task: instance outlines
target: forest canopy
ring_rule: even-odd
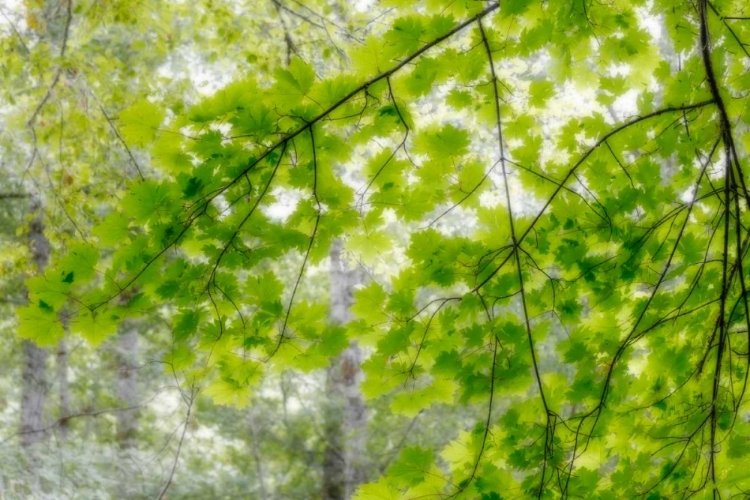
[[[730,499],[750,496],[750,348],[748,179],[750,140],[750,6],[741,1],[401,0],[198,0],[192,3],[73,0],[25,0],[0,8],[2,67],[0,218],[4,310],[2,356],[14,370],[3,376],[2,442],[10,457],[0,461],[0,490],[10,498],[513,499]],[[105,472],[108,466],[137,478],[124,482]]]

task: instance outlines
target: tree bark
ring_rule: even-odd
[[[138,405],[138,371],[138,330],[137,323],[132,320],[126,320],[122,326],[117,339],[116,357],[117,367],[116,395],[123,410],[117,412],[117,438],[120,449],[124,450],[137,448],[137,438],[139,409],[135,407]]]
[[[361,369],[363,354],[357,343],[353,341],[332,363],[327,373],[328,404],[325,417],[326,446],[324,458],[323,500],[347,500],[351,498],[358,485],[366,480],[366,437],[367,411],[360,389],[363,373]],[[349,270],[341,257],[341,240],[333,242],[330,254],[331,267],[330,272],[330,320],[333,325],[342,326],[351,321],[351,313],[349,309],[353,302],[354,287],[361,281],[358,270]]]
[[[46,364],[48,353],[46,349],[40,347],[31,340],[22,340],[22,377],[20,415],[19,426],[20,444],[24,450],[27,466],[29,493],[33,495],[41,493],[42,489],[40,472],[41,468],[41,456],[38,446],[46,437],[43,421],[44,417],[44,408],[47,390],[47,371]],[[43,214],[40,200],[35,196],[30,203],[30,212],[36,215],[29,224],[28,235],[30,253],[36,269],[36,274],[42,274],[49,260],[50,245],[44,234]]]
[[[66,419],[71,415],[70,406],[70,396],[68,372],[68,354],[69,354],[67,342],[67,322],[63,321],[66,337],[59,341],[57,348],[56,365],[56,374],[59,391],[59,437],[62,440],[67,440],[69,431],[69,421]]]
[[[22,390],[20,414],[20,434],[22,447],[28,448],[44,439],[45,434],[42,430],[43,426],[44,402],[47,389],[47,378],[46,365],[47,351],[28,340],[24,340],[22,347],[23,352],[22,369]],[[41,202],[36,198],[32,200],[30,210],[37,215],[29,224],[28,236],[32,259],[35,265],[37,274],[42,274],[49,260],[50,245],[44,234],[44,225],[42,219]],[[34,456],[29,456],[32,464]]]
[[[23,340],[22,390],[20,418],[20,428],[21,446],[29,447],[44,440],[43,424],[44,403],[46,392],[46,365],[47,351],[28,340]]]
[[[47,351],[39,347],[31,341],[25,340],[23,344],[22,393],[20,415],[20,426],[21,444],[28,448],[44,439],[44,432],[41,431],[44,411],[44,402],[47,386],[47,374],[46,365]],[[36,194],[31,196],[29,211],[35,215],[29,225],[28,236],[32,258],[35,264],[37,274],[43,274],[49,259],[50,245],[44,233],[43,211],[40,196]],[[47,33],[40,33],[40,37],[47,38],[60,45],[60,54],[63,55],[72,12],[72,0],[68,0],[66,4],[67,9],[62,8],[62,2],[45,1],[42,5]],[[33,122],[45,103],[45,97],[29,119],[29,126],[33,127]]]
[[[262,456],[259,447],[258,425],[256,419],[253,409],[248,412],[250,434],[252,441],[251,448],[260,494],[260,500],[268,500],[265,484]]]
[[[121,459],[118,463],[120,470],[120,479],[118,483],[118,498],[136,498],[139,490],[137,483],[130,478],[130,472],[126,466],[130,461],[126,459],[138,449],[138,422],[139,418],[138,371],[138,322],[133,320],[125,320],[122,324],[118,333],[115,350],[116,376],[116,383],[115,392],[120,410],[116,412],[116,440],[125,460]]]

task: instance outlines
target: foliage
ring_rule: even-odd
[[[485,404],[485,414],[444,449],[408,447],[379,480],[361,488],[357,499],[424,498],[730,498],[750,489],[747,390],[750,325],[744,258],[748,248],[746,180],[750,89],[747,9],[741,1],[653,2],[510,1],[505,3],[430,0],[423,3],[395,2],[384,29],[347,48],[351,69],[321,79],[318,65],[293,57],[288,67],[244,75],[185,111],[141,99],[118,117],[123,140],[150,152],[158,174],[133,181],[122,201],[93,231],[96,239],[75,242],[42,276],[28,280],[30,305],[19,310],[21,335],[49,345],[60,337],[59,312],[68,306],[72,330],[93,342],[101,341],[123,319],[165,306],[171,309],[172,349],[164,362],[218,403],[243,406],[265,374],[322,368],[353,339],[370,348],[363,391],[368,398],[392,397],[391,412],[412,416],[433,405]],[[327,325],[327,297],[311,284],[335,238],[346,238],[346,249],[372,271],[373,280],[358,291],[353,311],[358,319],[343,329]],[[138,290],[128,302],[117,300],[124,290]]]

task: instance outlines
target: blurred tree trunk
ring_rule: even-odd
[[[70,397],[68,371],[68,356],[69,354],[67,341],[68,327],[67,320],[62,320],[65,332],[65,337],[59,341],[57,348],[56,365],[56,374],[59,391],[59,436],[61,440],[68,440],[69,423],[68,418],[71,414],[70,407]]]
[[[328,404],[325,417],[326,446],[324,459],[323,500],[345,500],[350,498],[359,484],[366,479],[365,457],[367,413],[365,403],[359,387],[363,377],[361,366],[363,354],[356,342],[352,342],[332,363],[327,373],[327,382]],[[330,253],[331,266],[330,271],[330,315],[331,323],[336,326],[343,326],[352,319],[349,309],[353,302],[354,286],[360,282],[360,273],[356,270],[349,270],[341,258],[341,240],[336,240],[333,244]]]
[[[29,447],[43,440],[45,435],[43,431],[43,414],[46,391],[46,365],[47,351],[39,347],[32,341],[24,340],[23,345],[22,392],[20,415],[20,433],[22,446]]]
[[[137,437],[139,412],[138,405],[138,324],[132,320],[126,320],[122,325],[117,339],[116,356],[117,369],[116,396],[123,410],[117,412],[117,438],[120,449],[137,449]]]
[[[25,340],[23,344],[22,392],[20,418],[21,445],[28,447],[43,440],[45,433],[41,431],[42,427],[44,402],[47,386],[47,378],[46,361],[48,353],[31,341]],[[72,13],[72,0],[63,1],[45,0],[42,5],[44,21],[37,30],[41,40],[45,38],[60,47],[60,54],[63,55]],[[30,210],[34,217],[29,226],[28,238],[30,242],[31,254],[36,267],[37,274],[42,274],[49,260],[50,244],[44,234],[43,212],[41,199],[38,194],[33,196],[30,205]],[[33,128],[36,116],[47,101],[45,96],[29,120],[29,126]]]
[[[120,410],[116,412],[116,433],[117,443],[126,460],[121,460],[120,465],[130,462],[127,459],[138,447],[138,422],[139,418],[138,381],[138,322],[134,320],[124,320],[117,335],[115,351],[116,375],[116,383],[115,392]],[[121,467],[117,498],[134,498],[138,497],[139,484],[131,478],[126,467]],[[128,297],[122,296],[122,301],[127,303]]]
[[[252,440],[251,449],[259,488],[260,496],[259,500],[266,500],[268,498],[265,485],[265,475],[263,467],[263,460],[259,445],[259,440],[258,425],[254,411],[251,408],[248,413],[250,434]]]
[[[22,347],[23,352],[22,367],[22,390],[20,414],[20,434],[22,446],[28,448],[44,439],[43,424],[44,403],[47,389],[47,372],[46,367],[47,351],[29,340],[24,340]],[[28,235],[32,259],[35,265],[37,274],[42,274],[49,260],[50,247],[49,242],[45,236],[41,203],[38,198],[33,198],[30,208],[36,215],[29,224]],[[35,463],[35,457],[29,454],[30,463]]]

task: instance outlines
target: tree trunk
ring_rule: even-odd
[[[44,440],[43,423],[44,403],[47,386],[47,380],[46,365],[47,351],[28,340],[23,340],[22,390],[20,414],[20,433],[22,446],[28,447]],[[36,215],[29,225],[28,236],[32,259],[35,265],[37,274],[42,274],[48,262],[50,249],[50,245],[44,234],[44,225],[42,219],[41,202],[36,198],[32,200],[30,208]],[[30,456],[32,464],[34,457]]]
[[[28,340],[23,340],[22,392],[20,418],[20,434],[22,446],[29,447],[44,440],[43,422],[44,404],[46,392],[46,365],[47,351]]]
[[[133,320],[124,320],[118,333],[115,356],[116,367],[117,371],[115,392],[120,410],[116,412],[116,437],[119,448],[123,454],[123,459],[118,462],[120,470],[120,479],[118,485],[118,498],[134,498],[138,497],[139,488],[137,482],[133,481],[126,465],[130,463],[131,454],[137,450],[138,444],[138,424],[139,414],[138,387],[138,323]]]
[[[23,344],[22,392],[20,414],[20,433],[22,446],[28,448],[44,439],[46,433],[42,431],[43,424],[44,404],[47,386],[47,374],[46,365],[47,351],[39,347],[31,341],[25,340]],[[49,259],[50,245],[44,233],[43,212],[41,198],[37,194],[32,196],[29,209],[34,216],[29,225],[28,236],[32,258],[35,264],[37,274],[43,274]],[[62,7],[62,2],[44,1],[43,6],[43,15],[48,33],[40,33],[40,38],[48,37],[51,41],[60,45],[60,54],[63,52],[64,41],[72,12],[72,0],[67,0],[66,9]],[[40,104],[29,122],[32,127],[34,119],[41,108]],[[29,451],[30,464],[36,463],[36,457]]]
[[[67,333],[67,322],[63,321],[66,337],[59,341],[57,350],[56,363],[56,373],[59,391],[59,438],[67,441],[69,429],[69,422],[67,419],[70,415],[70,397],[68,373],[68,356]]]
[[[47,389],[47,370],[46,366],[47,350],[40,347],[30,340],[22,340],[22,377],[20,415],[19,427],[20,443],[24,450],[27,462],[28,483],[32,496],[41,493],[40,475],[41,465],[41,455],[36,446],[46,438],[43,421],[44,415],[44,406]],[[36,215],[29,225],[28,234],[29,246],[32,259],[35,265],[37,274],[42,274],[48,262],[50,249],[50,245],[44,234],[44,225],[42,219],[42,210],[40,201],[35,196],[30,205],[30,211]]]
[[[365,459],[367,411],[359,386],[363,378],[361,367],[363,354],[356,342],[351,342],[347,348],[333,361],[327,373],[328,406],[326,410],[326,418],[325,431],[327,440],[324,459],[324,473],[323,496],[324,500],[348,500],[366,477]],[[351,319],[350,307],[353,302],[354,287],[360,280],[358,270],[349,270],[341,258],[341,242],[338,240],[333,243],[330,254],[331,265],[330,276],[330,292],[331,298],[330,317],[332,325],[341,326],[347,324]]]
[[[260,495],[259,500],[268,500],[265,483],[262,457],[259,446],[258,426],[253,408],[248,412],[249,420],[249,428],[252,441],[251,448]]]
[[[349,346],[340,356],[341,380],[343,384],[344,408],[343,434],[345,438],[344,449],[346,494],[347,499],[352,497],[357,487],[366,480],[366,438],[367,410],[364,399],[360,390],[360,384],[363,378],[361,366],[363,359],[363,354],[356,342],[352,342]]]
[[[46,363],[47,351],[26,340],[23,345],[22,391],[20,417],[21,444],[26,448],[44,439],[44,434],[42,426],[47,380]],[[43,211],[40,196],[37,194],[32,196],[29,209],[34,216],[29,225],[28,236],[32,258],[35,264],[37,274],[43,274],[49,259],[50,245],[44,233]],[[39,35],[60,45],[62,54],[63,40],[70,20],[72,0],[69,0],[64,10],[62,2],[45,1],[42,6],[47,32]],[[32,122],[41,108],[41,105],[29,122],[34,126]]]
[[[116,394],[122,410],[117,412],[117,439],[120,448],[124,450],[137,448],[137,437],[139,410],[136,406],[138,405],[138,392],[137,388],[138,376],[138,332],[137,323],[132,320],[126,320],[123,324],[118,336],[116,355],[117,369]]]

